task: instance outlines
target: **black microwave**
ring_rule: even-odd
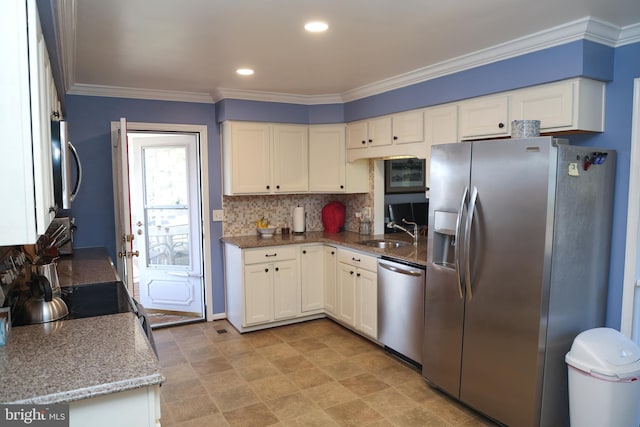
[[[71,209],[71,203],[77,195],[82,179],[82,169],[79,157],[75,148],[69,140],[68,125],[68,121],[52,121],[51,126],[52,153],[53,171],[53,178],[55,201],[57,207],[63,209]],[[72,161],[72,157],[75,168],[72,168]]]

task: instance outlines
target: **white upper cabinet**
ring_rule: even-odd
[[[271,194],[271,150],[270,125],[262,123],[226,122],[223,125],[224,188],[225,195],[240,194]]]
[[[273,178],[274,192],[279,193],[307,192],[308,188],[308,127],[305,125],[273,125]]]
[[[399,113],[347,124],[347,161],[351,162],[362,159],[381,158],[396,156],[410,156],[422,158],[426,157],[426,147],[424,143],[424,123],[423,110],[414,110],[406,112]]]
[[[363,193],[369,191],[369,168],[368,161],[364,160],[350,163],[346,163],[345,136],[345,125],[310,125],[309,130],[309,191],[319,193]]]
[[[522,89],[513,92],[511,99],[511,120],[541,120],[541,132],[555,132],[575,130],[600,132],[604,131],[604,108],[605,86],[604,82],[581,78]]]
[[[3,119],[4,143],[0,145],[0,180],[8,184],[3,187],[3,220],[0,225],[0,245],[26,244],[35,243],[39,235],[44,233],[55,214],[52,168],[51,133],[52,106],[57,104],[57,96],[52,85],[52,78],[48,55],[41,29],[35,0],[25,2],[13,1],[6,4],[0,17],[0,54],[3,59],[4,66],[0,68],[0,90],[4,100],[0,109]]]
[[[424,139],[430,153],[430,146],[441,144],[455,143],[459,141],[458,134],[458,108],[457,104],[446,104],[448,105],[428,108],[424,110]]]
[[[276,125],[265,123],[239,122],[224,122],[223,127],[224,195],[291,193],[306,192],[308,188],[308,154],[307,125]]]
[[[510,136],[509,113],[509,95],[498,95],[496,96],[491,96],[476,98],[458,103],[459,120],[458,127],[459,136],[462,140],[469,139],[489,138],[506,136]]]
[[[392,135],[393,143],[397,144],[414,143],[419,143],[424,141],[424,121],[423,110],[415,110],[392,115]]]

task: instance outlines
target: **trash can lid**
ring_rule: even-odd
[[[567,364],[585,372],[592,372],[623,379],[640,375],[640,348],[632,341],[618,331],[610,328],[596,328],[580,333],[574,340],[572,346],[565,358]]]

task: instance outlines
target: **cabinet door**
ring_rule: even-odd
[[[300,312],[300,300],[299,296],[300,278],[298,273],[297,260],[287,260],[278,262],[273,264],[273,284],[274,314],[273,318],[276,320],[293,317],[297,316]]]
[[[327,312],[333,315],[337,314],[337,251],[335,247],[325,246],[324,249],[324,296],[324,307]]]
[[[424,141],[424,119],[423,110],[417,110],[393,115],[392,118],[393,140],[394,143],[418,143]]]
[[[35,22],[35,29],[29,28],[29,42],[30,50],[34,45],[37,56],[36,61],[30,61],[30,80],[31,88],[30,92],[32,113],[32,130],[35,198],[36,204],[36,234],[43,234],[55,216],[56,211],[53,182],[53,173],[51,143],[51,97],[49,81],[52,77],[49,59],[37,12],[28,7],[28,22]]]
[[[324,276],[325,272],[324,263],[324,245],[307,245],[301,247],[301,311],[304,312],[322,310],[324,306]]]
[[[311,126],[309,130],[309,191],[314,192],[322,192],[333,193],[345,191],[345,173],[346,169],[345,144],[345,128],[343,125],[329,126]]]
[[[308,191],[308,130],[307,126],[286,125],[277,125],[273,127],[273,178],[272,183],[274,192],[304,192]]]
[[[356,329],[372,337],[377,339],[377,273],[368,270],[358,269],[357,274],[357,298],[356,296],[357,308]]]
[[[425,141],[428,147],[439,144],[458,143],[458,108],[456,104],[439,107],[429,108],[424,111],[425,118],[424,122],[425,136]]]
[[[271,160],[270,155],[270,130],[269,125],[260,123],[230,123],[230,145],[231,157],[230,166],[232,194],[255,194],[271,192],[270,169]]]
[[[573,82],[563,82],[563,83],[530,88],[519,90],[514,92],[511,99],[511,115],[512,120],[541,120],[541,130],[547,130],[555,128],[570,127],[573,125],[573,108],[574,86]]]
[[[356,268],[345,263],[339,262],[337,272],[337,299],[338,319],[354,327],[356,323]]]
[[[245,325],[249,325],[268,322],[273,320],[273,306],[274,286],[273,282],[274,274],[274,268],[273,264],[264,263],[245,266],[244,271],[244,313]]]
[[[369,146],[368,125],[368,121],[359,121],[357,122],[349,123],[347,126],[347,149],[367,148]]]
[[[390,145],[392,142],[392,124],[390,115],[368,120],[368,126],[369,146],[373,147],[376,146]]]
[[[508,102],[509,99],[507,95],[486,97],[475,100],[461,102],[459,105],[459,132],[461,139],[473,139],[502,136],[508,136],[510,132]]]

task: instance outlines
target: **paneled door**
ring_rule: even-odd
[[[180,133],[134,132],[128,131],[129,180],[131,207],[131,228],[134,236],[132,252],[140,255],[133,260],[134,280],[138,284],[140,301],[146,309],[196,317],[204,317],[202,225],[200,190],[198,135],[191,133]]]

